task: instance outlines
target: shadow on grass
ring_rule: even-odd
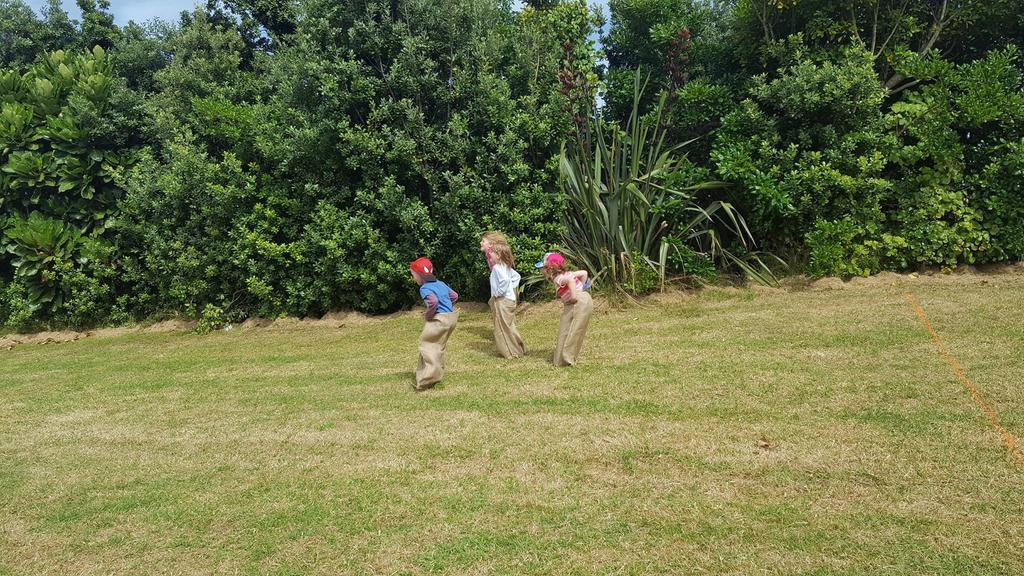
[[[493,331],[491,328],[484,326],[472,326],[470,327],[466,327],[463,331],[478,337],[489,342],[493,342]]]
[[[467,347],[491,357],[497,358],[501,358],[495,347],[493,330],[489,328],[480,326],[466,327],[465,332],[475,337],[467,345]]]
[[[547,364],[551,363],[554,353],[554,346],[550,347],[545,347],[539,348],[529,347],[528,356],[532,358],[541,360]]]
[[[413,387],[415,383],[415,369],[403,368],[378,373],[381,378],[381,382],[388,385],[399,384],[406,386]],[[415,368],[415,358],[410,364]]]

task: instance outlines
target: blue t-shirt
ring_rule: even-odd
[[[437,300],[437,313],[450,313],[454,311],[452,299],[450,295],[452,291],[448,285],[438,279],[433,281],[427,282],[420,286],[420,296],[426,301],[430,295],[434,295]]]

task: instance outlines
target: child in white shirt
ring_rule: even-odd
[[[514,260],[510,246],[502,232],[489,232],[483,235],[480,245],[486,257],[491,270],[489,282],[491,294],[489,305],[494,317],[494,327],[495,343],[499,354],[506,358],[518,358],[527,355],[527,348],[516,326],[515,313],[517,302],[517,292],[521,279],[520,274],[514,270]]]

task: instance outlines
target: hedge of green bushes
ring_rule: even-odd
[[[105,2],[84,2],[82,19],[70,20],[56,2],[37,15],[20,0],[0,4],[0,323],[11,329],[120,323],[155,315],[184,315],[226,322],[252,315],[315,315],[341,308],[383,313],[415,302],[405,266],[418,255],[431,255],[447,281],[469,297],[485,295],[487,270],[477,247],[480,232],[496,228],[509,233],[519,258],[528,263],[560,240],[565,202],[559,187],[558,153],[577,125],[563,79],[583,77],[594,83],[604,121],[615,123],[630,114],[636,69],[652,78],[645,106],[655,106],[659,90],[669,95],[665,129],[673,143],[691,140],[685,179],[714,182],[743,215],[760,247],[787,260],[792,271],[823,275],[862,275],[889,269],[1019,260],[1024,256],[1024,66],[1018,46],[1024,38],[1024,17],[1012,2],[844,0],[702,2],[697,0],[611,0],[605,12],[580,0],[510,3],[498,0],[336,2],[325,0],[212,2],[174,22],[116,25]],[[708,277],[708,258],[686,249],[674,272]]]

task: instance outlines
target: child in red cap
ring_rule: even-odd
[[[541,269],[544,275],[556,285],[556,294],[562,301],[564,305],[559,325],[553,361],[555,366],[570,366],[576,364],[589,323],[593,308],[592,298],[586,291],[589,286],[587,270],[570,271],[563,256],[557,253],[548,253],[534,267]]]
[[[422,257],[409,264],[413,280],[420,286],[419,291],[426,305],[425,324],[419,339],[419,360],[415,375],[416,379],[415,390],[419,392],[431,388],[443,378],[446,344],[456,326],[458,315],[453,306],[458,301],[458,294],[442,281],[435,279],[433,264],[426,258]]]

